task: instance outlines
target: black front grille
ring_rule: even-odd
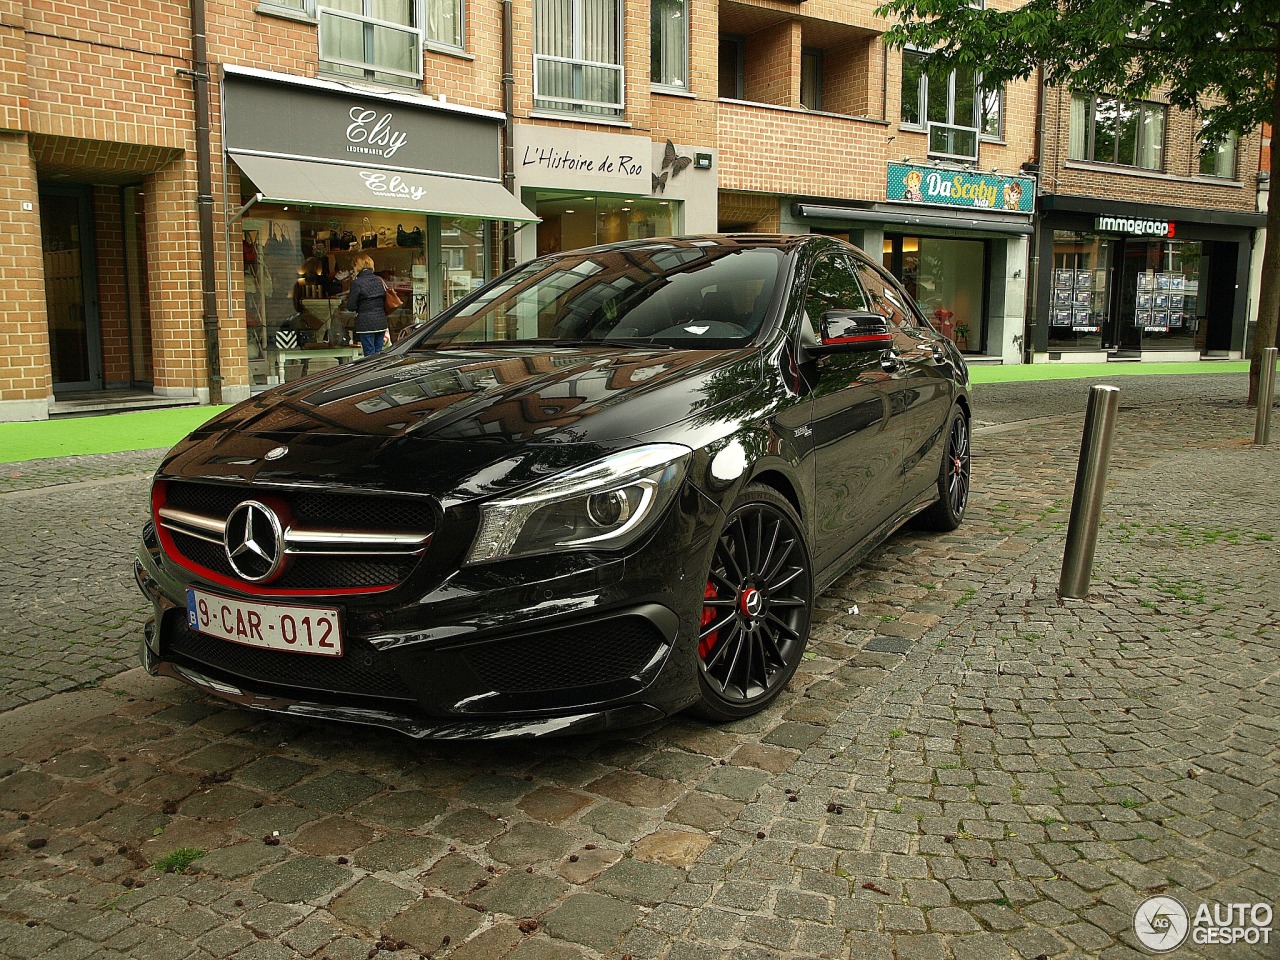
[[[365,639],[345,638],[343,655],[337,658],[255,648],[234,643],[193,631],[175,615],[161,656],[175,663],[213,674],[216,679],[267,686],[294,695],[315,692],[402,701],[415,699],[383,653],[376,650]]]
[[[339,492],[303,489],[256,488],[175,480],[169,480],[166,491],[166,505],[200,514],[225,518],[238,503],[268,495],[282,497],[288,501],[295,522],[301,525],[333,529],[408,530],[429,533],[435,530],[436,516],[430,501],[419,497]]]
[[[498,693],[524,693],[555,690],[621,681],[637,675],[654,657],[666,640],[650,621],[637,615],[593,624],[587,624],[547,633],[509,638],[465,648],[463,653],[473,671],[482,682]]]
[[[166,485],[163,506],[222,521],[243,501],[264,498],[286,501],[294,527],[315,531],[388,533],[406,533],[428,537],[436,528],[436,514],[431,501],[418,497],[290,488],[262,488],[171,479]],[[421,557],[373,548],[358,554],[316,552],[293,555],[281,574],[260,589],[266,592],[301,590],[324,592],[385,589],[399,585],[411,574]],[[175,547],[186,560],[220,576],[237,581],[241,580],[228,561],[223,546],[174,529],[171,533]]]
[[[283,573],[267,586],[270,591],[306,590],[329,591],[393,586],[405,580],[419,558],[410,556],[399,560],[345,556],[302,555],[291,558]],[[222,546],[174,531],[173,539],[180,552],[194,563],[222,576],[237,580],[241,579],[231,567]]]

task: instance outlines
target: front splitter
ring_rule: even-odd
[[[140,645],[140,658],[148,674],[176,679],[240,707],[302,719],[318,719],[385,728],[416,739],[431,740],[500,740],[603,732],[661,721],[667,715],[649,704],[631,704],[604,710],[545,717],[506,720],[484,719],[449,721],[426,721],[407,715],[384,711],[317,703],[284,697],[254,693],[159,658],[144,640]]]

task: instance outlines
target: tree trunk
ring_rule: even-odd
[[[1261,269],[1259,303],[1253,348],[1250,359],[1247,406],[1254,407],[1258,401],[1259,380],[1265,348],[1277,345],[1277,326],[1280,319],[1280,195],[1280,152],[1275,141],[1280,129],[1280,82],[1272,84],[1272,139],[1268,207],[1265,244]],[[1278,49],[1276,79],[1280,81],[1280,49]]]

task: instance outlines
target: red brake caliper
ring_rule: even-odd
[[[698,653],[701,660],[705,661],[715,647],[718,641],[718,629],[699,640]],[[701,627],[704,629],[716,619],[716,608],[705,604],[701,616]],[[704,592],[704,599],[715,599],[718,595],[713,583],[709,579]]]

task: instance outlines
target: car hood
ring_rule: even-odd
[[[392,351],[264,393],[214,418],[173,450],[161,470],[166,474],[287,482],[310,481],[442,492],[464,486],[500,462],[531,464],[535,476],[589,461],[623,441],[702,415],[756,385],[761,374],[757,354],[737,352],[574,347],[570,348],[453,349],[428,352]],[[504,476],[506,487],[513,479],[506,470],[487,472]],[[466,493],[477,496],[486,490],[471,487]]]

